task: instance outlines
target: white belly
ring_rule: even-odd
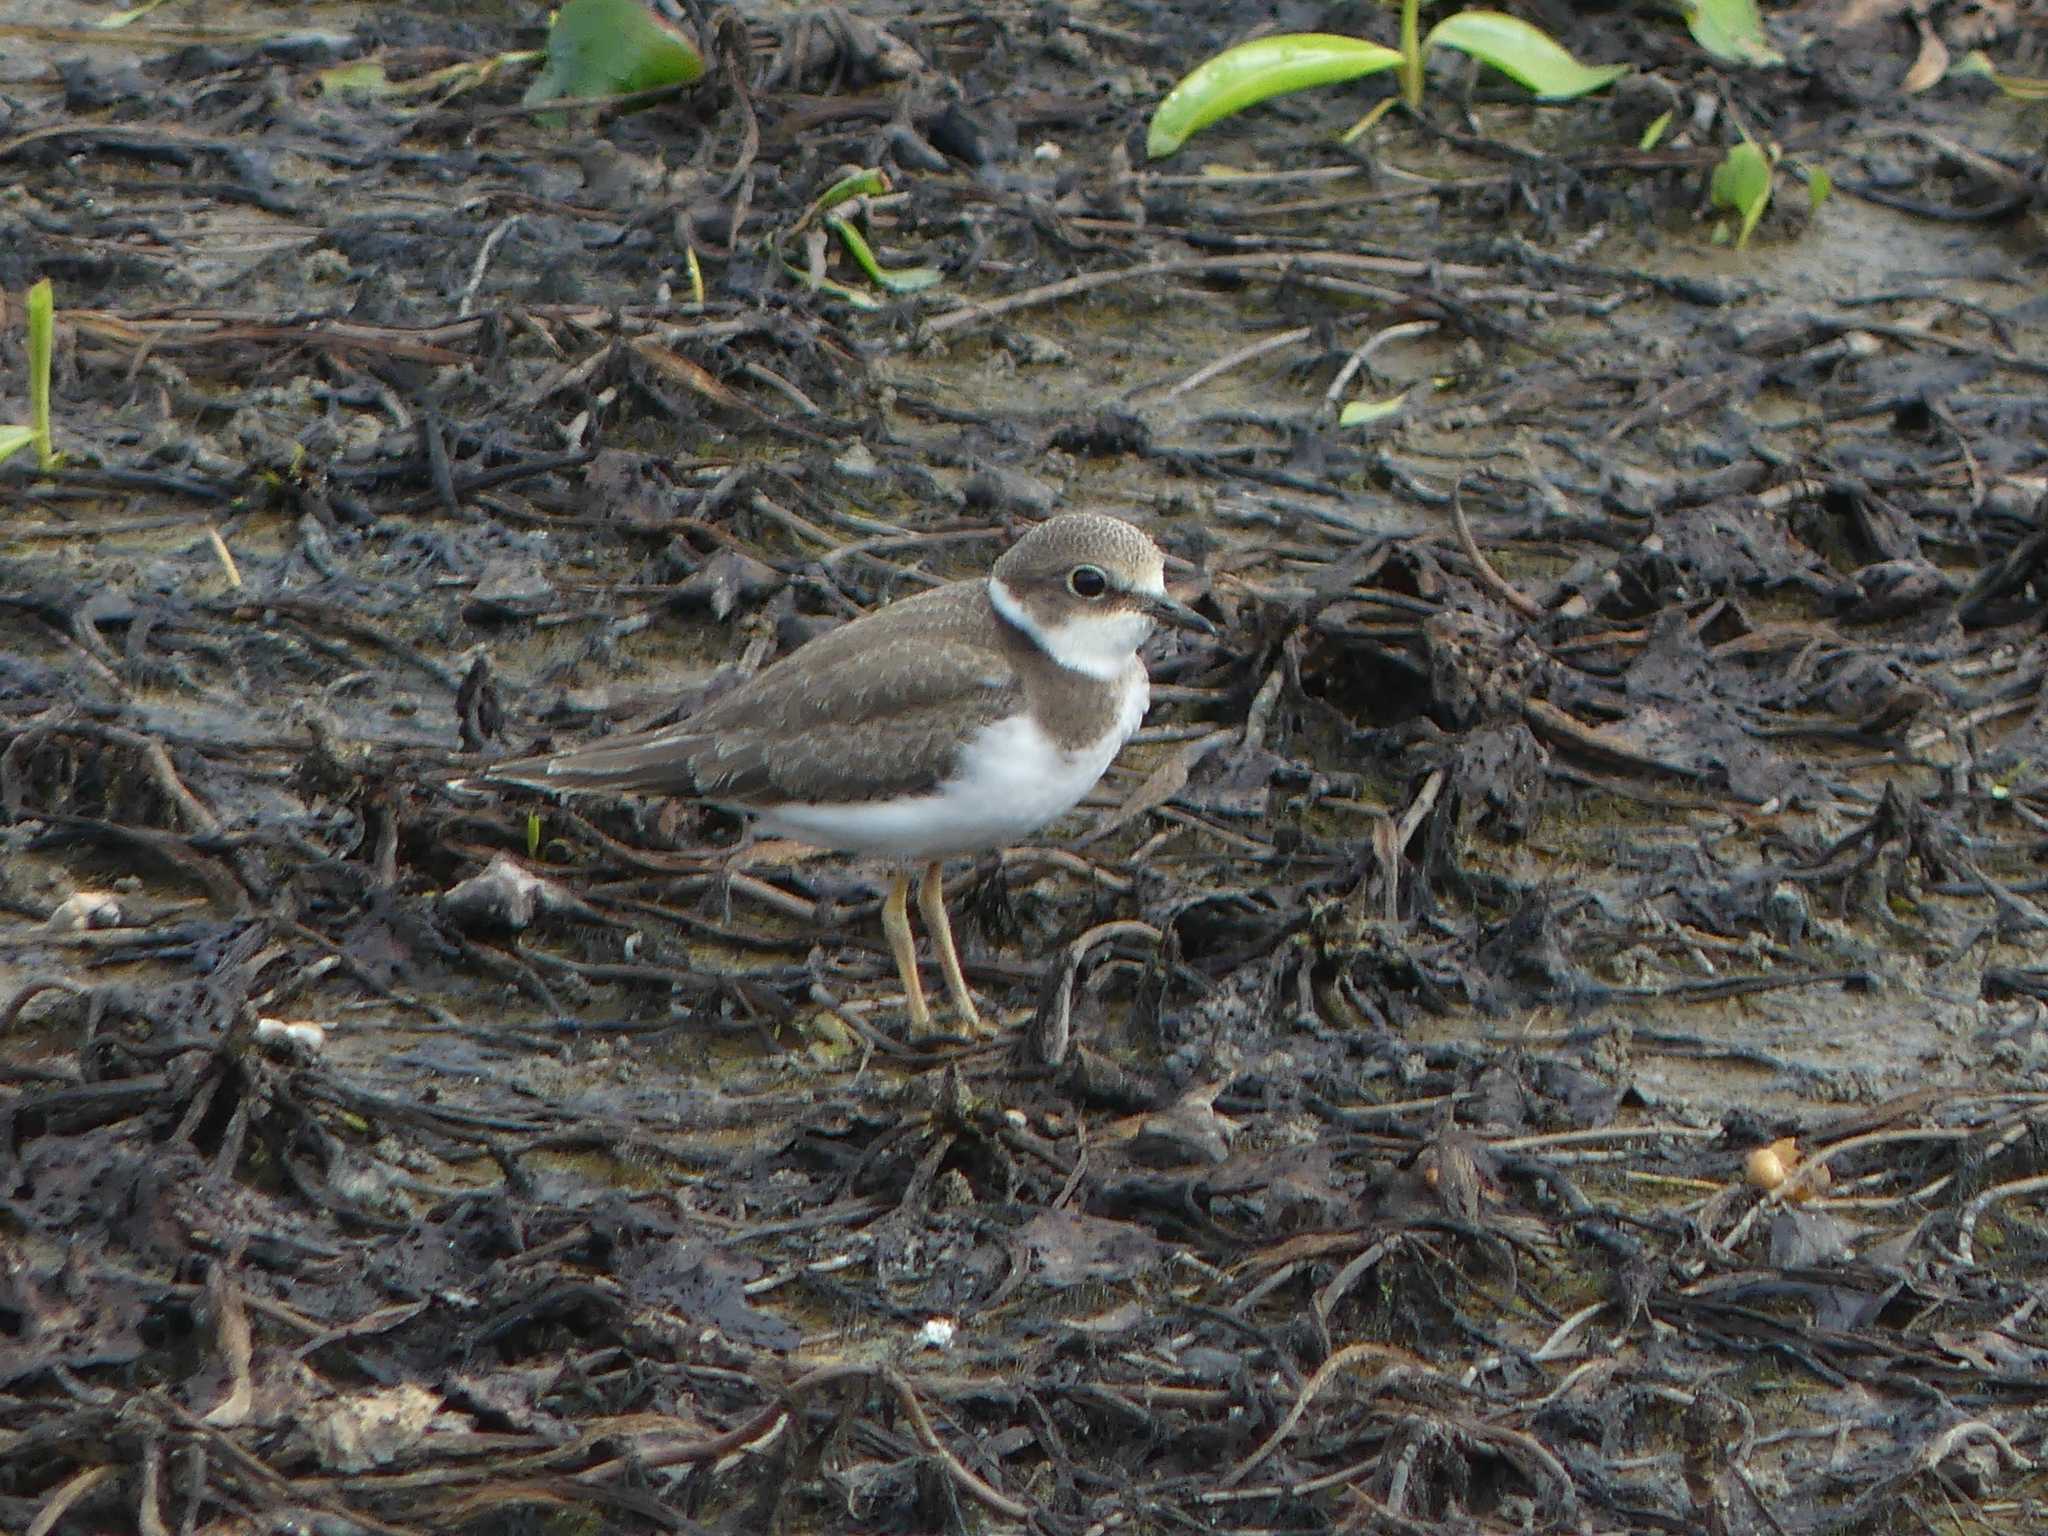
[[[1125,681],[1125,700],[1113,727],[1100,741],[1072,752],[1059,749],[1027,715],[985,726],[965,747],[958,772],[933,793],[875,802],[789,804],[759,811],[760,824],[768,831],[834,850],[905,859],[930,859],[1006,846],[1023,839],[1074,807],[1097,782],[1142,719],[1149,702],[1149,684],[1141,662],[1134,661]]]

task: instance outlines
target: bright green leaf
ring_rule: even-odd
[[[563,98],[591,98],[633,93],[694,82],[705,72],[701,56],[677,29],[653,15],[640,0],[565,0],[549,32],[546,63],[524,97],[527,106]]]
[[[393,86],[381,62],[371,58],[354,61],[318,72],[315,78],[323,95],[336,96],[379,97],[392,94]]]
[[[370,99],[389,98],[397,99],[437,93],[445,100],[488,83],[502,70],[544,60],[546,55],[537,51],[515,51],[471,59],[399,81],[390,80],[380,59],[364,59],[321,71],[316,76],[322,95]]]
[[[809,290],[830,295],[864,311],[879,311],[884,307],[883,302],[872,295],[829,279],[816,277],[794,263],[784,262],[785,270]]]
[[[857,198],[879,197],[887,194],[891,189],[886,173],[874,168],[861,168],[844,175],[810,204],[784,234],[785,239],[805,229],[821,214]]]
[[[1147,154],[1154,159],[1170,155],[1198,130],[1274,96],[1358,78],[1398,66],[1402,57],[1397,51],[1366,40],[1330,34],[1309,33],[1264,37],[1238,45],[1207,60],[1180,81],[1156,109],[1148,130]]]
[[[1406,393],[1374,401],[1356,400],[1346,403],[1340,411],[1338,424],[1342,429],[1366,425],[1394,416],[1405,403]]]
[[[112,13],[93,22],[94,28],[102,30],[117,30],[147,16],[164,4],[168,0],[144,0],[143,4]]]
[[[54,295],[51,280],[45,277],[32,285],[25,294],[28,337],[29,394],[31,409],[31,421],[40,467],[47,470],[55,465],[57,457],[53,446],[50,411],[50,391],[54,344]]]
[[[1769,204],[1772,184],[1771,161],[1762,148],[1746,139],[1733,147],[1713,172],[1709,191],[1714,206],[1733,209],[1742,219],[1735,243],[1738,250],[1744,249],[1751,234]]]
[[[1643,151],[1653,150],[1668,130],[1674,115],[1672,111],[1667,110],[1652,121],[1644,131],[1639,141],[1638,148]]]
[[[1755,0],[1679,0],[1679,6],[1694,39],[1706,52],[1725,62],[1758,68],[1784,64],[1784,56],[1771,45],[1764,31]]]
[[[819,210],[831,209],[853,198],[863,196],[876,197],[886,195],[890,190],[890,183],[885,173],[875,168],[863,168],[847,174],[826,190],[817,200],[815,207]]]
[[[1400,31],[1401,62],[1398,73],[1401,96],[1411,111],[1419,109],[1424,89],[1426,50],[1421,40],[1420,27],[1421,0],[1401,0]]]
[[[1370,130],[1401,98],[1390,96],[1379,101],[1362,117],[1339,137],[1341,143],[1350,144]]]
[[[1506,74],[1540,96],[1553,99],[1570,99],[1603,88],[1628,70],[1626,65],[1592,66],[1581,63],[1545,32],[1518,18],[1495,12],[1476,10],[1454,14],[1437,23],[1423,41],[1423,50],[1439,45],[1455,48]]]
[[[1817,166],[1808,168],[1807,173],[1810,212],[1817,212],[1832,193],[1832,177],[1825,169]]]
[[[36,440],[36,434],[33,428],[25,425],[0,425],[0,463]]]
[[[870,279],[888,292],[901,294],[916,292],[934,286],[943,280],[943,273],[930,266],[892,269],[882,266],[865,239],[851,221],[842,217],[832,216],[826,222]]]

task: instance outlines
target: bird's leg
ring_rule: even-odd
[[[883,926],[905,990],[911,1037],[921,1036],[930,1033],[930,1018],[917,968],[914,943],[909,924],[908,905],[910,878],[908,870],[898,869],[893,876],[891,887],[882,907]]]
[[[945,905],[941,862],[933,861],[928,864],[919,888],[919,904],[952,1002],[966,1032],[971,1035],[982,1033],[981,1020],[962,970]]]

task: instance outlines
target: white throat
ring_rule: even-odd
[[[1047,656],[1062,667],[1108,683],[1121,678],[1153,628],[1154,621],[1148,614],[1127,611],[1101,614],[1082,613],[1054,626],[1041,625],[1000,578],[991,576],[988,581],[989,599],[999,615],[1029,636]]]

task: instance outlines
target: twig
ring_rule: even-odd
[[[1481,278],[1491,275],[1486,269],[1325,250],[1310,252],[1248,252],[1238,255],[1168,259],[1062,280],[937,316],[922,325],[917,340],[935,339],[1026,309],[1149,277],[1182,274],[1278,271],[1294,268],[1365,272],[1414,279],[1430,277]]]

